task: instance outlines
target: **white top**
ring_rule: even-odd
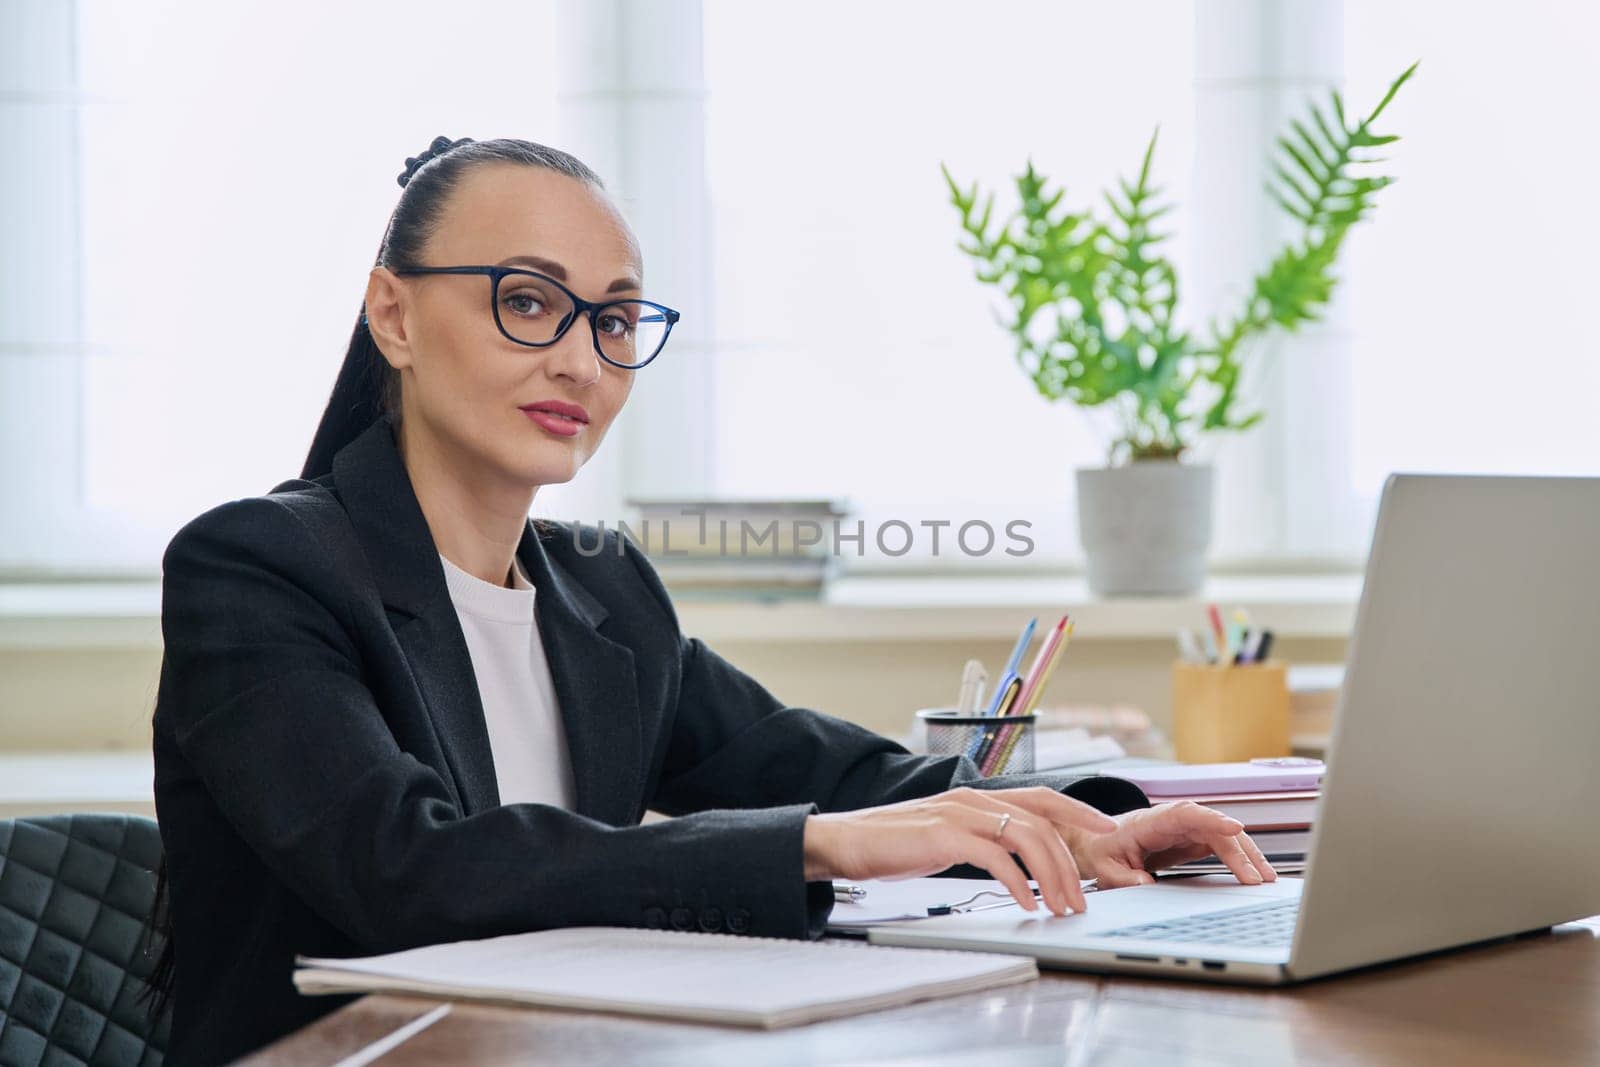
[[[489,583],[459,568],[440,554],[447,583],[467,643],[485,715],[501,803],[538,802],[573,809],[575,796],[569,749],[534,610],[536,593],[519,560],[514,560],[514,589]]]

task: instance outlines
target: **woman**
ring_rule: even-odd
[[[916,757],[886,738],[813,710],[788,707],[680,627],[650,562],[613,532],[527,519],[538,487],[571,479],[595,452],[678,313],[643,300],[638,242],[592,171],[567,154],[521,140],[437,140],[399,176],[403,190],[368,280],[362,313],[301,478],[209,510],[180,529],[164,555],[164,655],[154,724],[155,796],[166,853],[172,955],[158,985],[174,994],[173,1063],[228,1060],[306,1023],[349,999],[297,997],[290,979],[294,955],[359,955],[566,924],[640,925],[798,938],[820,936],[832,902],[829,879],[989,871],[1031,911],[1030,874],[1054,914],[1085,908],[1079,876],[1113,887],[1151,880],[1147,869],[1216,851],[1246,883],[1276,877],[1238,822],[1193,804],[1155,806],[1124,780],[1032,774],[983,781],[969,759]],[[647,808],[678,817],[641,826]]]

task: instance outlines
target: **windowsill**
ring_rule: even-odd
[[[159,581],[0,582],[0,650],[95,648],[161,648],[160,610],[161,589]]]
[[[901,641],[991,639],[1013,641],[1021,619],[1070,613],[1075,623],[1074,639],[1172,639],[1180,626],[1201,627],[1204,605],[1213,602],[1226,609],[1245,608],[1253,623],[1272,629],[1278,637],[1348,637],[1363,580],[1359,574],[1304,576],[1221,576],[1210,579],[1199,594],[1191,597],[1103,598],[1093,595],[1082,576],[847,577],[831,583],[821,600],[703,601],[681,594],[674,599],[684,631],[709,641]]]
[[[834,580],[820,600],[705,601],[680,592],[673,597],[684,631],[710,643],[763,641],[810,642],[1014,639],[1020,618],[1070,612],[1075,620],[1075,639],[1171,639],[1179,626],[1199,627],[1203,622],[1202,606],[1209,602],[1248,610],[1253,623],[1270,628],[1281,638],[1344,638],[1350,633],[1361,588],[1361,574],[1327,575],[1228,575],[1211,578],[1199,595],[1183,598],[1100,598],[1091,594],[1082,576],[903,576],[855,575]],[[153,582],[0,583],[0,650],[94,648],[160,648],[160,584]]]
[[[0,752],[0,818],[82,811],[117,812],[154,816],[154,804],[152,791],[153,763],[149,750],[132,752],[78,751]]]

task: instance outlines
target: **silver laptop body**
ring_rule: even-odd
[[[1087,913],[1059,917],[1007,907],[871,929],[872,943],[1019,953],[1064,969],[1161,973],[1204,980],[1276,984],[1526,932],[1600,912],[1600,842],[1592,831],[1600,790],[1600,478],[1392,475],[1384,484],[1304,878],[1246,887],[1229,876],[1206,876],[1089,894]]]

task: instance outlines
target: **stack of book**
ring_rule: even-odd
[[[1320,792],[1317,788],[1308,790],[1266,793],[1197,794],[1184,797],[1160,797],[1161,801],[1188,799],[1217,810],[1240,821],[1274,868],[1279,870],[1303,868]]]
[[[848,512],[842,502],[823,500],[747,499],[681,499],[631,499],[627,503],[638,512],[638,520],[629,526],[630,537],[646,552],[660,577],[672,593],[698,599],[761,599],[818,598],[837,569],[841,537],[853,537],[857,531],[839,521]],[[854,551],[855,541],[845,540],[842,549]]]
[[[1285,760],[1260,763],[1150,766],[1110,772],[1129,778],[1145,789],[1152,803],[1192,800],[1238,820],[1278,872],[1291,873],[1303,871],[1321,792],[1320,783],[1325,766],[1317,760]],[[1214,856],[1172,868],[1173,872],[1199,873],[1220,867]]]

